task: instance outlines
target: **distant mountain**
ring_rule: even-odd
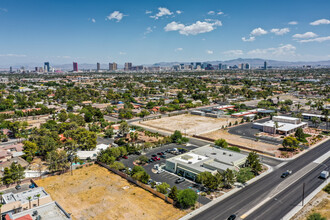
[[[285,61],[270,60],[257,58],[239,58],[237,59],[230,60],[224,61],[205,61],[205,63],[209,63],[213,65],[217,65],[220,63],[233,66],[233,65],[237,65],[241,63],[248,63],[253,67],[257,67],[262,66],[264,65],[264,61],[267,61],[267,65],[269,66],[278,67],[294,67],[306,65],[317,66],[325,66],[330,67],[330,60],[324,61],[299,61],[295,62]],[[189,64],[192,62],[161,62],[153,64],[153,66],[172,66],[178,64]],[[198,62],[202,62],[200,61],[195,61]]]

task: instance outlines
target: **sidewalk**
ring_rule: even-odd
[[[240,190],[245,187],[241,187],[243,188],[235,188],[229,192],[213,200],[207,204],[201,207],[186,215],[179,219],[182,220],[187,220],[197,215],[206,210],[217,203],[232,195]],[[268,168],[268,170],[267,171],[252,179],[246,182],[246,185],[250,184],[260,179],[273,171],[273,168],[265,164]]]

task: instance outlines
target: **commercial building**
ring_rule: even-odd
[[[77,62],[73,62],[73,70],[74,72],[78,72],[78,63]]]
[[[113,62],[114,63],[109,63],[109,69],[110,71],[114,71],[117,70],[117,63]]]
[[[267,68],[267,62],[265,60],[264,63],[263,69],[266,70]]]
[[[100,71],[101,67],[100,69],[100,63],[97,63],[97,71]]]
[[[309,125],[305,122],[301,122],[300,118],[289,117],[285,116],[273,116],[272,120],[262,123],[255,123],[253,124],[253,128],[259,129],[263,131],[264,132],[274,134],[286,135],[290,134],[294,132],[299,128],[304,128],[308,126]]]
[[[170,172],[182,175],[184,177],[194,180],[199,173],[207,171],[213,173],[220,172],[224,171],[228,169],[234,170],[238,170],[246,165],[247,156],[236,152],[220,148],[212,147],[209,145],[197,148],[187,153],[182,154],[171,158],[166,160],[166,164],[165,169]]]
[[[45,62],[44,65],[44,71],[46,72],[50,72],[50,63],[49,62]]]
[[[125,65],[124,70],[127,71],[131,70],[132,68],[132,63],[128,62],[126,62]]]

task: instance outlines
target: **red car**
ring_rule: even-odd
[[[156,160],[160,160],[160,158],[159,157],[155,157]]]
[[[156,153],[159,155],[163,155],[163,153],[159,152],[160,153]]]
[[[129,159],[128,158],[126,155],[122,157],[125,159]]]

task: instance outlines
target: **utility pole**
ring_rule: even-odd
[[[305,198],[304,194],[305,188],[305,183],[303,183],[303,188],[302,201],[302,206],[304,206],[304,196]]]

